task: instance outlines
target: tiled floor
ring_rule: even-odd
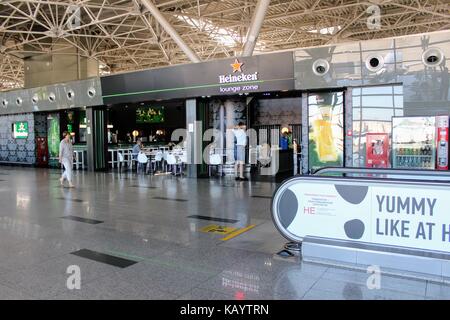
[[[236,182],[232,180],[192,179],[168,176],[141,176],[112,173],[98,173],[76,172],[76,189],[60,188],[58,178],[60,173],[54,170],[8,167],[0,167],[3,180],[0,184],[0,299],[269,299],[450,299],[450,286],[382,275],[380,290],[370,290],[366,285],[368,274],[361,272],[302,262],[298,259],[286,259],[274,255],[286,242],[274,228],[270,215],[270,197],[276,185],[269,182]],[[128,267],[122,268],[70,254],[81,249],[86,249],[138,262]],[[213,224],[236,228],[254,227],[230,240],[222,241],[224,234],[200,232],[202,228]],[[81,273],[81,288],[72,290],[67,287],[69,266],[78,266]],[[199,219],[192,215],[238,220],[222,222]],[[69,216],[98,220],[102,223],[91,224],[81,219],[60,219]]]

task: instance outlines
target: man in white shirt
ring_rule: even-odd
[[[236,181],[244,181],[248,180],[244,175],[245,160],[245,156],[247,141],[247,135],[245,130],[245,126],[243,122],[239,122],[238,126],[233,131],[235,138],[236,149],[235,160],[235,169]]]
[[[72,182],[73,157],[73,148],[71,140],[71,136],[69,132],[65,131],[63,134],[64,139],[60,141],[59,158],[59,162],[63,165],[65,170],[63,174],[60,179],[61,186],[63,185],[66,178],[69,183],[69,188],[73,188],[74,186]]]

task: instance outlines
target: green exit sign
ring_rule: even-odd
[[[13,137],[16,139],[27,139],[29,134],[28,127],[28,122],[15,122],[13,125]]]

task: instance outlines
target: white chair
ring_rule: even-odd
[[[209,176],[211,176],[211,168],[214,167],[218,168],[220,169],[222,164],[222,158],[220,154],[211,154],[209,160]],[[221,170],[218,171],[220,171],[220,175],[222,176],[222,174]]]
[[[163,153],[163,158],[162,163],[164,173],[165,171],[166,173],[168,164],[167,162],[167,158],[169,154],[169,152],[167,151],[162,151]]]
[[[183,172],[186,166],[188,161],[187,156],[187,152],[185,151],[183,151],[179,157],[181,164],[181,165]]]
[[[167,153],[166,158],[167,164],[167,168],[171,167],[170,168],[170,170],[173,174],[177,175],[178,171],[177,169],[178,167],[178,163],[176,158],[174,154],[171,154]]]
[[[155,166],[153,167],[152,168],[153,172],[156,172],[160,163],[161,164],[162,160],[163,162],[163,153],[161,151],[157,151],[155,155],[154,159],[152,159],[152,166]]]
[[[269,145],[267,144],[263,145],[259,145],[257,146],[258,154],[258,159],[257,159],[260,166],[264,167],[268,166],[271,162],[271,149]]]
[[[143,166],[147,169],[148,159],[148,157],[143,153],[139,153],[137,158],[138,164],[138,169],[137,169],[139,172],[139,168]]]
[[[121,171],[121,167],[122,168],[125,161],[125,160],[124,156],[122,152],[118,152],[118,167],[119,171]]]

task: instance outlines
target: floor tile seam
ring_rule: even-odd
[[[327,266],[326,268],[322,273],[314,282],[309,288],[310,289],[306,290],[302,297],[299,299],[303,300],[307,294],[307,293],[311,291],[313,287],[317,284],[318,281],[322,279],[323,275],[326,273],[329,268]]]

